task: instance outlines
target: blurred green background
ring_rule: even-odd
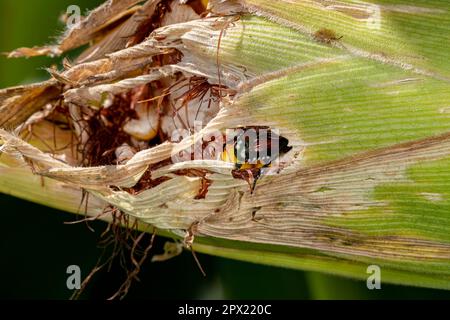
[[[190,299],[400,299],[450,299],[450,292],[445,291],[413,288],[382,284],[382,290],[367,290],[365,281],[356,281],[315,273],[290,270],[257,265],[202,255],[198,255],[208,276],[203,279],[190,253],[184,253],[179,257],[163,263],[145,263],[138,283],[133,285],[127,298]],[[93,268],[101,252],[97,245],[105,225],[102,221],[90,224],[97,232],[91,232],[85,224],[67,225],[63,223],[74,220],[75,216],[0,194],[1,229],[0,236],[0,299],[67,299],[73,293],[66,288],[66,268],[70,265],[80,265],[84,277]],[[69,5],[79,5],[83,11],[94,8],[102,0],[0,0],[0,52],[6,52],[18,47],[40,45],[52,42],[64,29],[57,19]],[[2,56],[0,60],[0,88],[37,81],[47,77],[44,67],[59,63],[59,59],[41,58],[9,60]],[[97,274],[81,298],[88,299],[104,299],[112,295],[119,287],[124,279],[124,273],[116,263],[109,272],[103,271]],[[166,239],[158,239],[154,252],[160,253]]]

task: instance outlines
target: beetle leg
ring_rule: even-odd
[[[248,170],[248,175],[249,177],[247,182],[249,183],[251,194],[253,194],[255,189],[256,189],[256,185],[261,175],[261,169],[251,170],[252,169]]]

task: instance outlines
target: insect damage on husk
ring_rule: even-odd
[[[141,212],[123,204],[145,195],[150,190],[158,190],[160,194],[175,192],[168,187],[172,182],[187,189],[172,197],[178,202],[209,203],[211,192],[217,185],[213,174],[227,172],[228,178],[247,181],[252,195],[259,180],[268,172],[280,172],[277,161],[292,149],[287,138],[279,134],[275,127],[249,123],[233,128],[241,132],[229,141],[224,134],[234,124],[224,123],[213,129],[226,138],[214,153],[215,166],[201,163],[191,153],[181,164],[175,161],[171,152],[184,143],[190,143],[191,138],[214,122],[237,96],[239,86],[249,75],[239,69],[228,70],[220,55],[220,44],[228,29],[237,27],[241,15],[217,15],[206,9],[205,0],[181,1],[162,0],[145,2],[140,6],[126,9],[126,16],[112,10],[121,7],[119,3],[111,2],[87,17],[92,28],[97,28],[99,32],[77,35],[90,39],[91,47],[81,54],[82,59],[75,59],[70,64],[65,58],[63,71],[51,70],[52,79],[37,86],[25,87],[8,92],[31,93],[23,99],[28,101],[41,93],[41,99],[47,99],[52,111],[42,119],[46,126],[53,126],[53,132],[64,132],[70,134],[70,141],[65,148],[55,147],[42,153],[59,161],[70,170],[93,172],[82,168],[104,170],[109,173],[93,179],[71,173],[57,179],[78,185],[85,190],[94,190],[98,197],[128,214],[141,216]],[[184,51],[182,34],[190,32],[204,23],[216,37],[215,50],[209,64],[200,62],[193,67],[189,55]],[[177,224],[156,222],[156,226],[172,229],[185,229]],[[32,55],[45,54],[46,50],[28,49],[19,52]],[[20,127],[19,134],[40,124],[34,122]],[[170,212],[165,216],[169,220],[172,207],[164,202],[158,206]],[[131,197],[123,201],[112,201],[124,192]],[[205,204],[204,216],[216,209]],[[135,161],[144,154],[155,158]],[[177,133],[181,131],[188,134],[180,138]],[[67,36],[69,40],[77,33],[70,32]],[[52,95],[47,97],[42,92],[49,91]],[[116,175],[113,180],[111,173],[117,171]],[[223,192],[220,197],[228,196]],[[238,180],[233,185],[240,185]]]
[[[188,1],[163,0],[143,2],[142,6],[127,8],[126,14],[106,10],[95,11],[87,18],[95,31],[92,35],[89,30],[82,30],[85,34],[68,33],[68,43],[87,39],[90,47],[72,62],[63,59],[64,70],[49,69],[51,79],[39,84],[8,89],[0,103],[8,102],[11,97],[27,104],[20,112],[32,110],[14,131],[23,140],[44,147],[38,148],[39,156],[24,156],[24,160],[33,168],[33,172],[52,178],[50,164],[61,169],[54,177],[60,182],[78,186],[83,194],[80,206],[87,212],[90,206],[88,200],[91,195],[108,204],[95,218],[109,216],[114,240],[131,249],[131,259],[136,260],[135,255],[145,258],[154,238],[146,239],[129,231],[137,228],[138,221],[157,228],[179,231],[187,230],[193,241],[197,229],[190,227],[218,212],[229,195],[217,191],[216,168],[199,166],[193,154],[182,164],[173,161],[169,146],[174,148],[208,126],[238,93],[238,76],[230,77],[223,70],[219,55],[221,38],[226,34],[225,29],[233,27],[240,18],[215,15],[206,10],[205,1],[197,0]],[[225,136],[213,159],[226,170],[225,182],[231,180],[240,188],[247,186],[241,180],[248,182],[250,195],[254,193],[258,181],[271,169],[276,168],[278,160],[292,150],[287,138],[280,135],[274,127],[259,125],[246,125],[233,128],[239,134],[228,140],[225,134],[227,123],[216,131]],[[184,61],[186,55],[181,45],[182,39],[175,27],[173,34],[161,32],[165,27],[196,21],[205,18],[211,29],[219,35],[216,54],[210,67],[201,70]],[[36,55],[65,51],[54,46],[46,49],[36,48],[18,50],[13,56]],[[142,252],[134,247],[147,240],[149,246]],[[189,136],[178,139],[175,133],[181,131],[187,132]],[[44,107],[35,107],[40,100],[45,101]],[[128,291],[128,282],[118,295]],[[103,17],[108,23],[99,19],[109,11],[110,16]],[[120,6],[119,2],[107,2],[112,6]],[[126,234],[120,232],[122,226],[129,230]],[[40,159],[45,159],[41,168],[38,163]],[[136,276],[132,271],[127,281]],[[138,271],[142,262],[134,265]],[[134,243],[126,243],[130,238]],[[128,1],[134,5],[138,2]]]

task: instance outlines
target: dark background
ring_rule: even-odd
[[[141,281],[133,285],[127,298],[190,299],[380,299],[446,299],[450,298],[450,292],[446,291],[412,288],[382,284],[382,290],[368,291],[365,281],[357,281],[319,274],[264,266],[202,255],[198,255],[208,276],[204,279],[191,255],[186,253],[164,263],[145,263],[140,276]],[[73,221],[75,216],[0,194],[0,211],[2,217],[0,221],[0,299],[67,299],[72,293],[66,287],[66,268],[70,265],[80,265],[84,277],[93,268],[101,252],[97,244],[106,225],[101,222],[90,223],[97,232],[91,232],[85,224],[67,225],[63,222]],[[58,17],[70,4],[77,4],[84,10],[95,7],[101,0],[0,0],[0,52],[9,51],[17,47],[40,45],[51,42],[63,28],[58,22]],[[0,88],[37,81],[48,77],[43,68],[59,62],[57,59],[41,58],[10,60],[0,56]],[[98,273],[87,288],[82,299],[106,299],[117,290],[124,280],[124,273],[116,262],[110,272],[103,271]],[[156,241],[154,252],[160,253],[166,239],[160,238]]]

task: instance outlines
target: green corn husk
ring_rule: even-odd
[[[194,249],[200,252],[241,260],[292,268],[325,272],[365,280],[367,265],[380,265],[384,282],[436,288],[450,289],[450,33],[450,4],[439,1],[322,1],[210,0],[210,10],[218,16],[171,24],[156,30],[146,40],[129,48],[111,48],[111,54],[80,63],[41,84],[2,92],[0,118],[4,128],[16,127],[42,107],[43,102],[36,104],[35,97],[48,102],[59,89],[67,102],[101,108],[105,95],[126,92],[137,86],[178,72],[207,78],[210,83],[225,85],[236,93],[223,99],[220,112],[199,134],[191,135],[179,143],[168,142],[138,153],[125,163],[113,166],[83,168],[54,159],[35,141],[36,148],[4,130],[0,132],[6,154],[16,160],[3,160],[0,191],[48,205],[74,212],[81,192],[57,187],[62,185],[86,189],[95,197],[90,214],[97,215],[104,203],[112,204],[142,222],[183,237],[195,225]],[[172,178],[137,195],[120,190],[134,186],[148,169],[196,143],[201,135],[243,125],[270,126],[289,139],[293,149],[284,160],[288,163],[282,172],[262,177],[252,195],[246,182],[232,177],[233,165],[221,161],[190,161],[164,166],[151,171],[152,177]],[[151,69],[143,76],[141,66],[155,56],[176,49],[184,55],[179,63]],[[188,169],[206,169],[211,183],[204,199],[195,198],[203,182],[200,178],[173,174]],[[50,182],[43,187],[25,168],[15,169],[17,160],[34,164],[33,170]],[[150,10],[155,1],[149,1],[142,7]],[[60,83],[70,84],[70,89],[61,88]],[[40,48],[36,54],[49,52]],[[21,110],[20,117],[12,110]]]

